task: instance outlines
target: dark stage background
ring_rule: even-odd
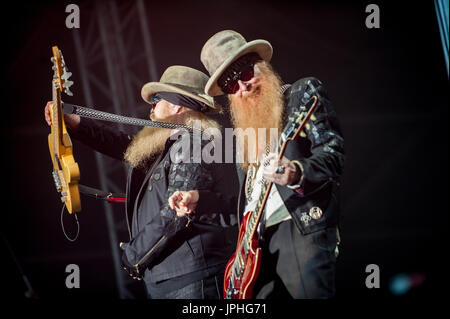
[[[448,283],[444,258],[448,255],[445,236],[448,224],[448,82],[433,2],[393,4],[380,2],[381,29],[367,29],[365,7],[372,2],[320,3],[293,1],[229,1],[145,1],[146,15],[152,43],[158,78],[167,67],[174,64],[186,65],[205,71],[199,58],[202,45],[213,34],[224,29],[233,29],[243,34],[248,41],[260,38],[268,40],[274,47],[273,65],[285,82],[293,82],[302,77],[315,76],[323,81],[338,113],[345,137],[346,159],[342,191],[341,253],[337,269],[337,297],[344,299],[382,297],[394,297],[388,286],[394,276],[403,273],[421,275],[425,282],[403,295],[411,297],[439,297]],[[92,2],[77,2],[81,11],[81,30],[75,31],[65,28],[65,8],[68,2],[19,2],[2,12],[3,53],[2,64],[2,117],[3,181],[1,230],[39,298],[103,297],[116,299],[118,295],[103,204],[88,198],[82,197],[83,210],[79,215],[81,227],[79,239],[74,244],[65,239],[60,226],[60,203],[54,188],[47,145],[48,128],[44,121],[43,112],[46,101],[51,99],[51,45],[59,45],[74,79],[73,97],[66,100],[81,104],[85,104],[72,33],[83,31],[94,17]],[[24,298],[25,284],[3,239],[1,243],[2,293],[13,299]],[[83,184],[100,187],[93,151],[74,141],[74,152],[80,167]],[[79,264],[81,277],[80,289],[67,289],[65,267],[69,264]],[[381,289],[367,289],[365,267],[374,263],[380,267]],[[136,298],[144,298],[144,292],[139,282],[127,286]],[[90,70],[99,78],[105,77],[105,67],[100,62]],[[149,74],[143,70],[135,72],[141,85],[150,80]],[[73,218],[67,215],[64,221],[71,235],[75,231]],[[125,191],[125,175],[118,174],[114,178],[122,188],[114,191]],[[112,103],[106,97],[97,95],[98,105],[107,107]],[[121,208],[114,207],[115,220],[120,224],[124,214]],[[123,224],[117,240],[125,241],[127,237]],[[133,42],[126,45],[130,50],[143,44]],[[134,92],[137,102],[140,98],[140,87]],[[118,6],[127,7],[129,3],[117,2]]]

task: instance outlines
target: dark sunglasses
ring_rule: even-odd
[[[251,64],[244,66],[239,72],[233,71],[233,74],[229,75],[226,79],[222,84],[221,87],[222,91],[226,94],[232,94],[236,93],[239,89],[239,85],[238,81],[240,80],[244,82],[251,80],[254,76],[254,63],[251,63]]]
[[[239,58],[229,66],[225,72],[220,76],[217,82],[218,85],[222,90],[225,94],[232,94],[236,93],[239,89],[239,85],[238,81],[240,80],[244,82],[251,80],[254,76],[254,66],[257,62],[262,60],[260,56],[254,52],[246,54]]]
[[[155,95],[154,95],[150,97],[150,104],[152,110],[160,100],[161,100],[163,99]]]

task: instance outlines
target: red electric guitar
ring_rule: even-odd
[[[239,232],[236,250],[228,262],[225,270],[224,283],[224,299],[248,299],[252,298],[253,287],[259,272],[261,261],[261,249],[259,245],[257,230],[264,209],[273,183],[263,180],[260,196],[254,211],[247,212],[241,224]],[[306,106],[301,106],[290,115],[286,127],[281,135],[280,143],[283,143],[277,159],[282,158],[288,142],[295,139],[300,135],[306,137],[306,135],[303,131],[304,128],[309,129],[308,123],[309,119],[315,120],[313,115],[318,103],[318,98],[314,95],[310,101],[314,101],[308,112]]]

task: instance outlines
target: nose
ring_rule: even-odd
[[[246,92],[250,90],[251,88],[251,84],[248,82],[244,82],[240,80],[238,80],[239,88],[238,94],[239,93]]]
[[[149,117],[151,118],[155,111],[155,107],[153,104],[150,108]]]

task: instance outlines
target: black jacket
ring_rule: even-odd
[[[146,277],[152,282],[156,282],[187,274],[213,266],[225,263],[233,252],[237,235],[235,212],[231,212],[207,201],[205,197],[201,198],[192,217],[177,218],[176,213],[168,207],[167,200],[175,190],[209,190],[215,192],[224,192],[222,180],[237,179],[233,164],[194,163],[192,148],[189,153],[180,146],[184,139],[179,136],[178,140],[172,137],[167,140],[163,153],[148,162],[144,168],[130,168],[127,179],[127,198],[126,207],[128,227],[130,231],[130,242],[124,245],[123,264],[134,267],[140,276],[147,269]],[[78,130],[72,136],[99,151],[116,159],[123,160],[123,154],[132,138],[127,135],[88,119],[82,119]],[[184,138],[188,138],[193,146],[192,134],[183,134]],[[180,150],[176,156],[171,156],[171,150]],[[177,159],[180,163],[172,162],[173,157]],[[202,141],[202,147],[210,141]]]
[[[293,220],[303,235],[329,227],[337,225],[339,217],[339,179],[343,172],[344,158],[344,142],[335,111],[320,80],[313,78],[304,78],[294,83],[285,93],[286,114],[289,114],[292,108],[299,105],[306,105],[309,99],[315,94],[319,100],[314,113],[316,120],[309,120],[310,128],[305,130],[306,138],[300,137],[293,141],[288,142],[284,156],[290,160],[297,160],[301,163],[303,168],[302,172],[303,178],[299,189],[295,190],[276,184],[277,189],[293,219]],[[311,207],[318,207],[322,211],[322,215],[319,219],[311,218]]]
[[[285,103],[285,125],[293,107],[306,105],[313,95],[317,96],[319,100],[314,114],[316,120],[309,120],[310,130],[305,130],[306,138],[299,136],[296,140],[288,142],[284,156],[290,160],[296,160],[300,162],[303,168],[302,174],[303,178],[299,189],[295,190],[276,184],[277,189],[296,225],[303,235],[329,227],[337,225],[339,218],[339,179],[343,172],[344,158],[344,142],[335,111],[320,80],[311,77],[301,79],[296,82],[284,93]],[[212,202],[231,203],[237,202],[238,213],[242,218],[246,202],[244,189],[246,177],[244,172],[239,169],[240,195],[237,199],[229,199],[228,195],[203,192]],[[313,207],[321,208],[322,214],[318,219],[312,218],[310,212]]]

